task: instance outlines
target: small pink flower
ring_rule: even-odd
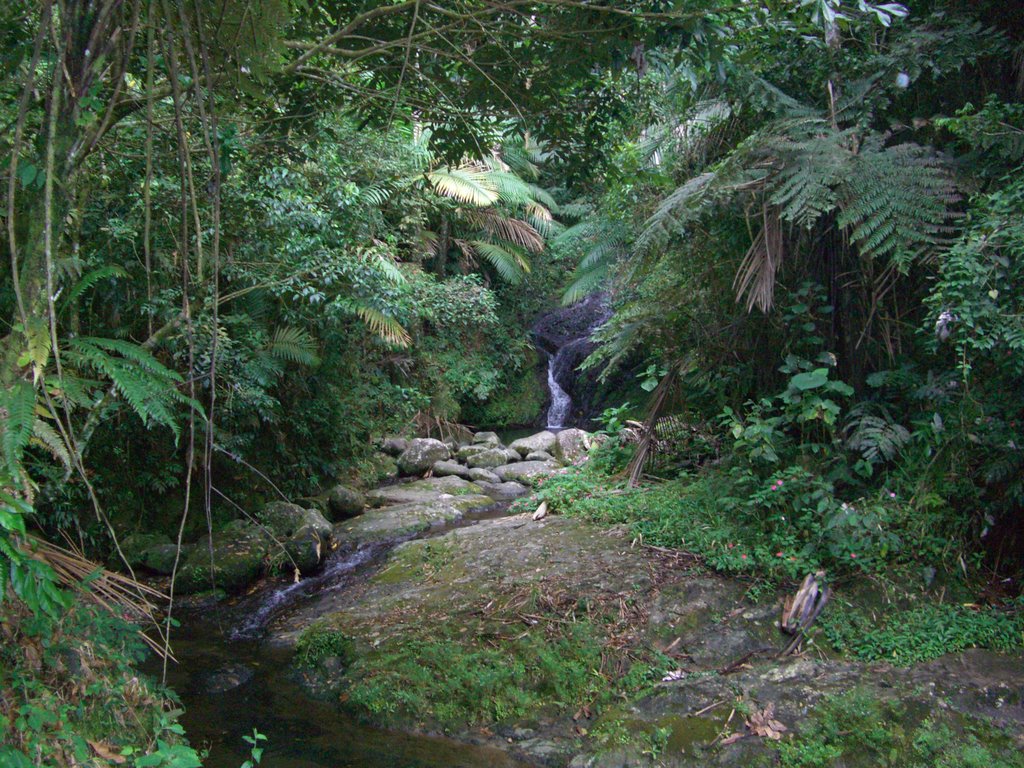
[[[782,488],[783,482],[781,479],[777,481],[777,485]]]
[[[742,560],[746,560],[747,559],[747,555],[745,554],[741,554],[741,558]]]
[[[783,557],[784,555],[785,554],[781,551],[780,551],[776,553],[776,557]]]
[[[890,492],[889,497],[895,499],[896,497],[896,493],[894,492]]]
[[[856,559],[857,555],[855,553],[851,553],[850,555],[851,559]]]

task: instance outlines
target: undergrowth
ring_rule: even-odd
[[[946,713],[914,711],[898,701],[883,701],[860,689],[825,700],[802,725],[797,736],[777,743],[778,764],[785,768],[824,768],[855,765],[908,768],[1022,768],[1024,759],[1007,735],[983,722]]]
[[[878,577],[882,582],[916,572],[917,582],[913,605],[890,609],[881,620],[855,608],[834,604],[820,619],[823,635],[838,650],[863,659],[908,664],[973,647],[1007,650],[1024,647],[1024,613],[1020,600],[989,608],[935,604],[923,594],[928,582],[944,564],[949,543],[923,510],[901,500],[893,490],[880,493],[874,498],[840,503],[821,480],[800,466],[776,472],[746,497],[739,494],[752,482],[746,474],[738,483],[733,472],[724,468],[629,489],[618,474],[629,455],[613,443],[599,451],[581,470],[544,479],[531,499],[519,501],[513,511],[528,512],[544,500],[551,511],[607,525],[626,525],[635,539],[651,545],[682,549],[700,555],[708,566],[720,572],[753,579],[757,588],[794,583],[809,573],[825,570],[828,579]],[[949,569],[942,575],[956,581],[961,576]]]
[[[1019,649],[1024,645],[1024,612],[1019,610],[1002,612],[948,604],[926,603],[906,609],[887,611],[879,617],[856,607],[846,607],[842,610],[823,613],[819,620],[821,631],[835,649],[867,661],[888,661],[900,666],[927,661],[948,653],[979,647],[1000,651]]]
[[[113,763],[136,768],[199,768],[200,757],[187,743],[177,719],[181,712],[173,695],[140,677],[135,668],[146,651],[133,626],[94,605],[76,601],[58,620],[43,613],[32,614],[20,602],[11,599],[4,602],[0,632],[0,766],[26,768],[33,766],[74,766]]]

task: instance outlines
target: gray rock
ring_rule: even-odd
[[[518,452],[521,456],[525,456],[534,451],[543,451],[550,452],[556,443],[556,434],[546,430],[527,437],[521,438],[514,441],[508,447]]]
[[[550,476],[559,470],[559,465],[553,462],[543,461],[526,461],[497,467],[493,471],[503,482],[514,481],[532,481],[542,477]]]
[[[464,461],[474,455],[500,446],[483,445],[477,444],[473,444],[460,447],[456,453],[456,456],[459,460]]]
[[[457,476],[444,476],[383,487],[367,493],[367,498],[371,504],[377,507],[398,504],[421,503],[429,503],[440,500],[442,496],[454,497],[481,493],[480,487]]]
[[[501,445],[501,441],[498,435],[492,431],[484,431],[473,434],[474,442],[478,444],[483,444],[489,447],[498,447]]]
[[[305,509],[297,505],[286,502],[270,502],[258,514],[258,519],[276,536],[281,539],[289,539],[304,527],[312,527],[324,541],[329,540],[331,533],[331,525],[318,510]]]
[[[457,476],[469,480],[473,479],[470,473],[470,469],[463,465],[453,461],[449,460],[436,462],[431,469],[435,477],[452,476]]]
[[[333,487],[328,494],[327,508],[330,513],[331,519],[335,521],[361,514],[366,504],[366,500],[363,494],[347,486],[339,484]]]
[[[555,458],[566,464],[574,464],[587,454],[593,442],[592,436],[584,430],[573,428],[560,430],[556,436],[556,442],[553,448]]]
[[[470,468],[468,471],[470,480],[475,482],[500,483],[500,478],[488,469],[479,467],[477,468]]]
[[[550,454],[544,451],[535,451],[528,454],[525,458],[526,461],[553,461],[554,457]]]
[[[396,457],[402,454],[409,446],[409,439],[398,437],[385,437],[381,444],[381,449],[384,453]]]
[[[479,485],[483,489],[484,493],[496,501],[508,501],[530,494],[529,487],[517,482],[500,482],[496,483],[484,482],[480,482]]]
[[[239,664],[230,664],[208,674],[203,683],[203,688],[206,694],[221,694],[242,686],[251,681],[254,676],[254,670],[250,667]]]
[[[120,540],[120,547],[129,565],[133,568],[138,568],[146,565],[146,552],[152,548],[172,543],[166,535],[157,533],[133,533]]]
[[[219,588],[231,592],[240,592],[262,574],[270,549],[273,544],[271,537],[257,526],[249,524],[243,523],[202,538],[191,550],[180,566],[176,586],[183,595],[213,588]],[[211,572],[211,550],[212,554],[212,577]]]
[[[285,542],[284,547],[289,559],[283,564],[283,568],[287,573],[292,565],[298,569],[302,575],[307,575],[315,571],[320,565],[324,551],[324,540],[314,527],[306,525]]]
[[[515,450],[508,448],[504,448],[504,451],[507,458],[507,463],[512,463],[516,462],[521,461],[523,457]]]
[[[170,575],[173,570],[177,552],[176,544],[163,544],[148,548],[144,554],[144,564],[149,570],[161,575]],[[191,545],[183,545],[180,560],[185,560],[193,548]]]
[[[505,449],[497,448],[493,448],[474,454],[467,459],[468,466],[474,468],[491,468],[501,466],[509,463],[509,459]]]
[[[404,504],[395,504],[368,511],[356,518],[337,524],[334,528],[334,539],[344,545],[352,547],[373,542],[386,541],[421,533],[460,521],[464,513],[446,501],[437,499],[432,501],[423,501]]]
[[[418,438],[409,442],[408,448],[398,457],[398,468],[403,475],[417,475],[422,474],[431,468],[435,462],[446,460],[450,457],[449,449],[443,442],[430,438]]]

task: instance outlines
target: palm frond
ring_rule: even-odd
[[[349,299],[342,303],[343,307],[352,314],[358,317],[369,327],[372,332],[387,342],[400,347],[408,346],[411,342],[411,338],[408,333],[395,318],[368,304],[354,299]]]
[[[534,253],[539,253],[543,251],[545,246],[545,241],[542,235],[529,223],[512,217],[504,216],[494,210],[486,210],[476,212],[468,218],[493,237],[501,239]]]
[[[471,240],[468,244],[479,257],[491,264],[502,278],[507,282],[514,285],[519,284],[530,270],[529,264],[523,255],[516,252],[514,248],[506,248],[493,243],[481,240]]]
[[[428,172],[426,176],[433,190],[438,194],[468,205],[479,207],[486,207],[494,204],[499,198],[498,188],[488,169],[480,164],[468,164],[462,167],[443,170],[435,170]]]
[[[317,343],[310,333],[303,329],[292,327],[284,326],[276,329],[272,338],[268,344],[266,350],[269,354],[280,359],[306,366],[313,367],[320,365],[320,359],[317,353]]]

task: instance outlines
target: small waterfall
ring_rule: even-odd
[[[587,385],[577,378],[576,368],[590,353],[594,347],[591,337],[596,328],[606,321],[610,315],[605,297],[601,294],[592,296],[576,305],[552,311],[541,316],[534,325],[533,334],[539,349],[548,357],[547,380],[550,402],[547,418],[547,429],[561,429],[568,426],[574,409],[587,413]],[[581,401],[574,404],[574,396]]]
[[[560,429],[564,427],[571,408],[572,402],[571,398],[560,385],[557,380],[555,372],[557,367],[557,360],[561,350],[557,354],[549,357],[547,381],[551,400],[551,404],[548,411],[547,424],[547,429]]]

